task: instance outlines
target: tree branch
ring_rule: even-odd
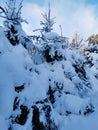
[[[22,7],[23,0],[21,0],[20,5],[19,3],[19,8],[17,12],[17,16],[18,16],[23,6]]]
[[[3,12],[6,16],[6,12],[4,8],[0,6],[0,9],[2,10],[2,14]]]

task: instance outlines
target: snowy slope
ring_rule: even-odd
[[[1,124],[0,126],[0,130],[33,130],[31,129],[38,130],[66,130],[64,129],[71,130],[98,130],[98,125],[97,121],[98,115],[98,104],[97,100],[98,90],[97,85],[98,81],[95,77],[93,71],[87,66],[89,65],[84,65],[85,58],[82,55],[78,50],[70,50],[64,47],[64,45],[58,42],[54,44],[53,42],[36,46],[37,50],[36,49],[36,54],[30,57],[26,49],[22,45],[12,46],[5,36],[3,29],[0,29],[0,105],[0,120]],[[47,55],[45,54],[47,49]]]

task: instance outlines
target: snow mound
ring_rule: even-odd
[[[53,32],[48,32],[44,34],[43,33],[43,37],[46,39],[51,40],[58,39],[59,37],[59,35],[57,33]]]

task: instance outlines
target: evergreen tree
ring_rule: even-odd
[[[55,22],[54,23],[54,18],[51,18],[51,13],[50,4],[49,2],[49,6],[48,13],[42,14],[42,15],[44,19],[43,22],[42,20],[40,24],[43,26],[42,31],[43,32],[45,33],[50,32],[53,30],[53,26]]]
[[[18,5],[15,4],[17,4],[16,1],[17,0],[8,0],[8,2],[6,2],[6,6],[5,8],[1,7],[0,8],[1,12],[0,13],[0,17],[4,18],[5,34],[8,39],[13,46],[17,45],[21,43],[29,52],[32,52],[33,48],[33,44],[31,38],[25,34],[26,33],[22,30],[22,26],[21,24],[22,22],[26,22],[26,20],[22,19],[21,16],[21,12],[23,0],[20,1]]]
[[[85,52],[86,64],[90,65],[89,66],[89,67],[93,67],[93,65],[97,62],[98,48],[98,34],[94,35],[94,34],[90,36],[89,36],[87,40],[88,42],[87,46],[85,48]]]
[[[7,37],[12,45],[16,45],[19,44],[19,39],[20,41],[19,36],[19,30],[21,27],[21,22],[23,22],[23,21],[20,15],[21,14],[22,2],[23,1],[20,2],[19,7],[18,6],[16,10],[16,0],[8,0],[10,1],[6,2],[6,8],[2,8],[2,6],[0,9],[2,10],[1,17],[5,18],[4,23],[6,34]]]

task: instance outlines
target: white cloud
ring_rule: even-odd
[[[37,5],[38,4],[31,3],[27,3],[24,7],[22,11],[23,11],[23,17],[26,18],[29,24],[25,24],[24,22],[23,26],[24,30],[29,34],[32,34],[34,29],[39,28],[40,28],[40,21],[42,18],[42,17],[41,13],[44,12],[44,6],[43,8]]]
[[[96,16],[96,6],[92,5],[87,5],[85,2],[85,0],[78,0],[79,1],[75,0],[53,0],[53,1],[51,0],[52,15],[53,17],[56,16],[56,23],[54,27],[56,29],[53,29],[59,33],[60,33],[59,25],[61,24],[63,29],[63,33],[65,36],[72,37],[74,33],[74,32],[78,31],[83,37],[87,37],[89,35],[94,33],[98,33],[97,25],[98,21],[98,18]],[[24,28],[29,34],[29,32],[32,33],[31,29],[32,30],[40,27],[40,20],[42,20],[43,19],[41,15],[42,12],[45,12],[45,10],[48,6],[47,0],[42,8],[41,6],[40,6],[36,4],[32,3],[27,3],[23,9],[23,13],[24,15],[28,20],[30,24],[29,25],[29,27],[27,27],[28,25],[24,26]]]

